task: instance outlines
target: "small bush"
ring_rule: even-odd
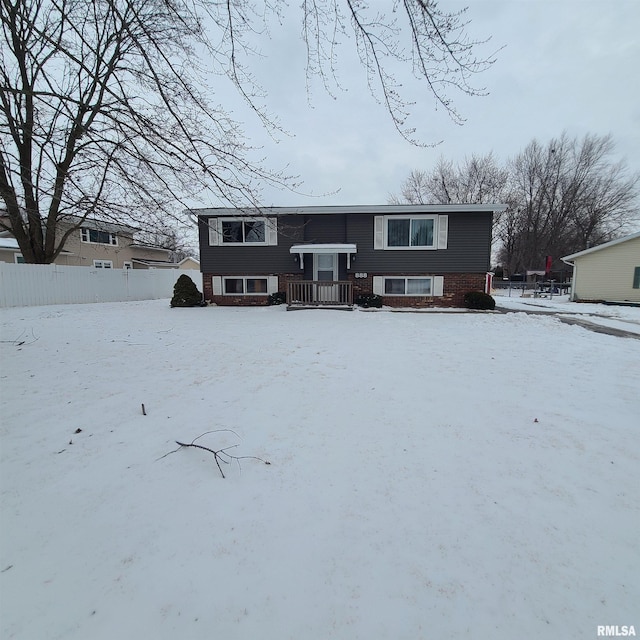
[[[280,305],[286,303],[286,292],[282,291],[273,293],[268,296],[268,305]]]
[[[464,295],[464,303],[466,308],[481,310],[495,310],[495,301],[492,296],[481,291],[470,291]]]
[[[359,295],[355,298],[355,303],[359,306],[366,308],[382,308],[382,298],[380,295],[371,293],[366,293]]]
[[[170,305],[172,307],[185,307],[204,306],[202,295],[193,281],[187,274],[183,274],[178,279],[174,287],[174,293]]]

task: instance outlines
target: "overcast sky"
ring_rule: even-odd
[[[350,204],[385,204],[412,169],[430,170],[441,156],[457,161],[471,155],[491,152],[502,161],[523,149],[534,137],[544,143],[566,131],[571,136],[612,134],[617,147],[616,159],[625,159],[632,170],[640,171],[640,35],[640,0],[473,0],[468,11],[468,31],[473,38],[492,37],[483,50],[487,54],[503,46],[493,67],[477,78],[476,84],[486,87],[489,96],[472,98],[452,93],[457,108],[466,119],[464,126],[455,125],[425,92],[418,96],[411,121],[424,143],[443,142],[432,148],[416,148],[399,136],[385,110],[367,93],[365,72],[353,54],[353,42],[344,41],[338,74],[345,90],[329,96],[317,82],[308,101],[304,69],[304,46],[300,38],[300,11],[296,2],[290,4],[291,22],[272,30],[272,39],[261,43],[264,58],[251,67],[268,94],[266,103],[292,135],[275,144],[256,121],[237,111],[250,142],[261,146],[268,167],[275,170],[285,166],[304,181],[299,193],[264,189],[264,205],[280,206]],[[454,11],[465,5],[452,0],[440,1],[441,8]],[[198,206],[221,206],[214,201]],[[224,95],[217,97],[225,105]]]

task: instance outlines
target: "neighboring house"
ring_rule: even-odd
[[[573,274],[571,300],[584,301],[640,302],[640,231],[625,237],[563,257],[563,261],[573,266]]]
[[[406,205],[266,208],[258,210],[219,209],[200,209],[192,211],[199,219],[200,262],[205,299],[220,305],[266,305],[270,293],[286,292],[288,305],[350,305],[356,295],[370,293],[380,294],[385,305],[416,307],[439,306],[462,306],[464,293],[473,290],[485,290],[490,261],[493,212],[504,211],[504,205],[451,205]]]
[[[169,250],[140,243],[135,241],[136,228],[119,224],[94,221],[88,221],[81,228],[72,232],[65,244],[64,249],[54,262],[59,265],[120,269],[127,268],[143,269],[156,268],[177,268],[177,264],[171,261]],[[0,261],[18,263],[25,262],[16,241],[8,232],[4,232],[0,238]],[[65,226],[60,226],[62,233]]]
[[[183,259],[177,263],[178,268],[182,270],[195,270],[200,271],[200,261],[190,256]]]

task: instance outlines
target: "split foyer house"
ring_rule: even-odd
[[[505,210],[504,204],[472,205],[439,205],[326,206],[238,209],[218,208],[193,210],[199,221],[200,262],[205,299],[219,305],[266,305],[270,293],[285,292],[289,306],[350,305],[359,294],[373,293],[381,295],[385,305],[417,307],[438,306],[462,306],[464,293],[474,290],[486,290],[490,263],[493,214]]]
[[[640,231],[630,235],[563,257],[563,261],[573,266],[571,300],[578,301],[640,302]]]

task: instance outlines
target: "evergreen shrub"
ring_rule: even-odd
[[[205,306],[202,295],[193,281],[187,274],[183,274],[178,279],[174,287],[174,291],[170,306],[173,307],[184,307]]]
[[[372,293],[365,293],[358,295],[355,299],[355,303],[359,306],[366,308],[382,308],[382,298],[380,295]]]
[[[280,305],[286,303],[286,292],[282,291],[278,291],[280,292],[273,293],[268,296],[268,305]]]
[[[481,291],[469,291],[464,296],[464,303],[466,308],[480,310],[495,310],[495,301],[492,296]]]

